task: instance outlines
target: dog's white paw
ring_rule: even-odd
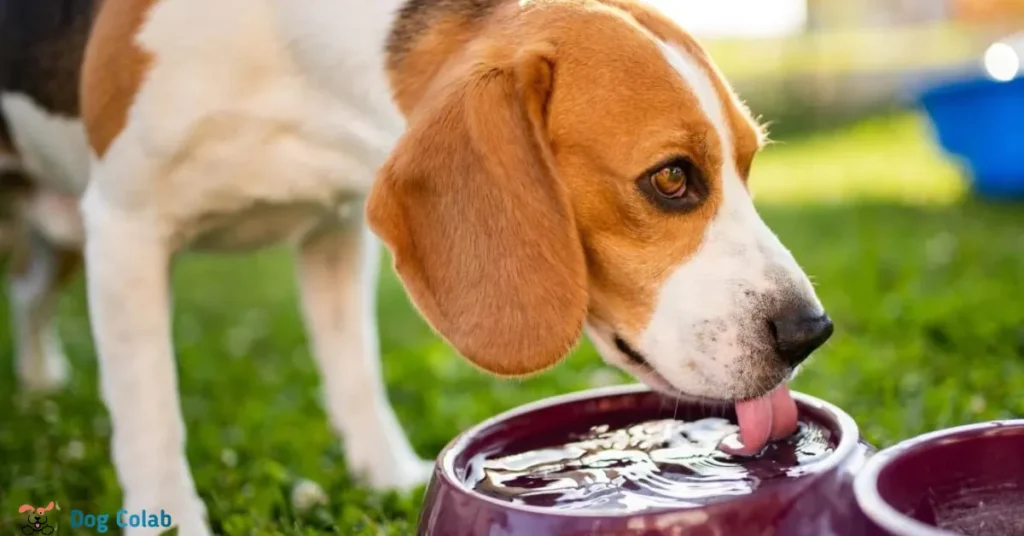
[[[123,529],[124,536],[161,536],[167,534],[175,534],[179,536],[191,535],[202,536],[210,536],[211,533],[204,520],[191,518],[180,522],[176,520],[171,528],[159,527],[128,527]]]
[[[414,456],[397,459],[393,458],[373,460],[353,460],[348,464],[355,477],[362,480],[373,489],[383,491],[389,491],[408,492],[427,482],[434,470],[434,462],[422,460]]]
[[[156,536],[171,532],[176,527],[178,536],[212,536],[208,525],[205,504],[194,494],[183,492],[177,496],[166,500],[145,501],[152,504],[147,506],[136,503],[130,503],[125,506],[128,516],[122,514],[123,532],[124,536]],[[165,526],[131,526],[136,519],[129,517],[133,514],[141,514],[142,510],[146,511],[147,519],[152,513],[160,525],[161,517],[165,513],[169,518],[170,528]],[[116,519],[112,524],[118,525]]]
[[[204,520],[188,519],[180,522],[176,520],[171,528],[161,527],[127,527],[123,529],[124,536],[161,536],[167,534],[176,534],[179,536],[191,535],[202,536],[211,536],[211,533]]]

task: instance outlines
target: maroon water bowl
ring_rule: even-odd
[[[863,535],[870,529],[852,496],[854,473],[861,469],[873,448],[861,439],[857,425],[849,415],[829,403],[801,393],[792,393],[797,403],[801,422],[812,422],[829,430],[835,449],[824,458],[800,466],[800,475],[763,480],[749,493],[701,506],[684,506],[636,512],[569,511],[508,502],[475,492],[465,479],[470,460],[477,455],[514,451],[516,447],[546,437],[564,438],[600,424],[625,424],[660,418],[696,419],[722,416],[722,410],[695,403],[678,403],[640,385],[596,389],[548,399],[508,411],[460,434],[441,452],[429,485],[419,523],[420,536],[503,535],[591,535],[595,534],[700,536],[707,535],[784,535],[788,536]]]
[[[961,534],[980,536],[1004,536],[1024,534],[1024,419],[975,424],[942,430],[916,437],[884,450],[871,458],[855,480],[855,496],[863,512],[875,526],[871,534],[886,534],[900,536],[939,536]]]

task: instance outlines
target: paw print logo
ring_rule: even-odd
[[[23,534],[28,535],[41,534],[49,536],[55,532],[55,528],[49,524],[49,517],[48,513],[56,506],[52,500],[46,507],[35,507],[28,504],[22,505],[19,509],[19,514],[26,514],[26,524],[23,525],[21,530]]]

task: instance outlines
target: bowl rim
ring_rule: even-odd
[[[855,499],[860,510],[872,521],[887,531],[904,536],[954,536],[954,533],[923,523],[901,513],[882,498],[877,485],[879,475],[891,462],[922,445],[944,439],[951,439],[964,434],[1010,427],[1015,428],[1024,428],[1024,419],[1004,419],[969,424],[933,431],[904,440],[878,452],[870,457],[854,478],[853,488]]]
[[[682,510],[705,510],[749,498],[750,494],[700,507],[682,506],[675,508],[669,507],[637,512],[620,512],[573,510],[563,510],[519,504],[494,498],[478,492],[468,487],[455,476],[454,460],[481,432],[502,421],[541,409],[574,402],[605,397],[647,393],[657,393],[657,391],[642,383],[592,388],[546,398],[516,407],[487,419],[457,435],[440,453],[434,475],[442,479],[456,490],[470,497],[510,510],[533,514],[562,517],[595,518],[631,517],[660,514]],[[798,404],[829,414],[834,418],[841,433],[839,442],[831,456],[804,466],[809,470],[795,479],[813,478],[834,469],[853,453],[861,439],[859,427],[851,416],[837,406],[813,396],[791,390],[791,395]]]

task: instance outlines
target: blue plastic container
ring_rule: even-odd
[[[974,191],[982,197],[1009,199],[1024,199],[1024,76],[1005,82],[979,78],[949,83],[929,89],[920,96],[919,101],[931,118],[940,144],[947,152],[959,159],[969,173]]]

